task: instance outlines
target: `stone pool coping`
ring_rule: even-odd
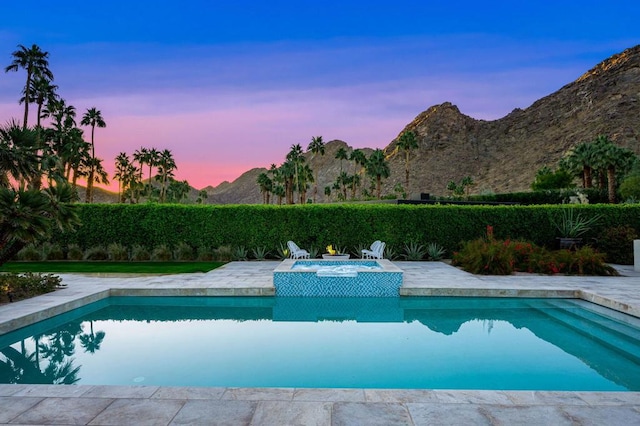
[[[424,424],[430,423],[481,424],[635,424],[640,423],[640,392],[579,392],[427,390],[327,389],[231,388],[184,388],[137,386],[0,385],[0,424],[190,424],[214,419],[229,419],[232,424]],[[272,273],[279,262],[263,262],[233,262],[207,273],[160,276],[92,276],[77,274],[59,274],[67,287],[59,291],[0,307],[0,334],[75,308],[111,295],[200,295],[223,296],[273,296]],[[523,275],[502,277],[472,275],[441,262],[395,262],[404,272],[403,296],[546,297],[576,297],[640,317],[640,275],[630,267],[617,267],[625,277],[578,277]]]

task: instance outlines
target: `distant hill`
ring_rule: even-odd
[[[418,135],[419,149],[414,151],[410,173],[411,184],[410,193],[428,192],[442,195],[447,193],[446,186],[450,180],[458,181],[466,176],[471,176],[476,183],[474,191],[512,192],[528,190],[537,170],[544,165],[555,167],[562,156],[569,148],[583,141],[590,141],[601,134],[607,135],[611,140],[640,154],[640,46],[636,46],[613,56],[600,63],[573,82],[534,103],[526,109],[516,109],[503,118],[491,121],[474,119],[461,113],[457,107],[448,102],[428,108],[402,129],[398,134],[410,129]],[[260,203],[262,199],[256,181],[258,175],[267,169],[257,168],[246,172],[233,182],[224,182],[216,187],[207,187],[208,203]],[[319,174],[319,201],[323,201],[323,188],[335,181],[340,169],[339,161],[333,157],[340,146],[351,149],[344,141],[328,142],[325,155],[313,158],[307,153],[307,161]],[[404,182],[404,160],[397,152],[395,139],[384,149],[390,164],[392,175],[384,183],[384,193],[391,193],[395,184]],[[343,167],[353,167],[349,162],[344,162]]]

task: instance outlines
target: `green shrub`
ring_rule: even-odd
[[[62,286],[60,277],[49,274],[44,275],[40,274],[27,273],[22,275],[14,274],[0,274],[0,303],[15,301],[28,298],[53,291]]]
[[[565,250],[550,251],[543,247],[539,247],[528,242],[521,241],[497,240],[490,236],[486,237],[467,242],[460,251],[454,254],[453,264],[461,267],[468,272],[487,275],[508,275],[514,272],[523,272],[547,274],[586,275],[617,275],[616,270],[605,263],[605,256],[589,246],[585,246],[575,251]]]
[[[129,255],[127,247],[121,244],[117,243],[112,243],[107,246],[108,257],[110,261],[125,261],[129,260]]]
[[[62,248],[57,244],[46,243],[42,245],[43,260],[54,261],[64,260],[65,257]]]
[[[148,249],[141,245],[137,244],[132,247],[131,254],[131,260],[136,261],[147,261],[151,259],[151,255]]]
[[[205,247],[198,247],[197,252],[197,260],[202,261],[212,261],[215,259],[214,252],[211,247]]]
[[[194,259],[194,249],[188,244],[184,242],[181,242],[176,245],[174,252],[174,259],[182,261],[190,261]]]
[[[225,262],[231,261],[233,258],[234,254],[233,249],[228,245],[224,245],[226,246],[221,246],[214,250],[214,256],[215,260]]]
[[[551,219],[557,219],[568,206],[558,205],[500,206],[408,205],[382,204],[318,204],[286,206],[268,205],[211,205],[201,206],[150,204],[78,204],[78,210],[83,224],[76,232],[57,234],[52,241],[64,247],[74,244],[84,247],[115,243],[130,247],[140,245],[149,250],[161,244],[173,247],[182,242],[194,247],[218,247],[222,246],[269,247],[274,254],[280,245],[291,239],[307,250],[311,247],[323,248],[330,244],[351,248],[358,245],[370,245],[372,241],[380,240],[393,247],[400,253],[405,243],[412,241],[427,241],[439,244],[449,253],[459,250],[462,243],[483,236],[487,224],[496,225],[497,238],[531,241],[537,245],[551,247],[558,236]],[[597,237],[604,229],[614,226],[640,223],[640,204],[596,205],[574,205],[575,212],[587,218],[598,216],[602,217],[584,236],[585,240]]]
[[[76,261],[83,259],[84,253],[82,249],[76,244],[72,244],[68,247],[66,259]]]
[[[259,260],[261,261],[267,259],[265,258],[269,255],[269,251],[264,247],[258,247],[253,249],[252,250],[252,254],[254,259]]]
[[[96,246],[90,248],[86,250],[83,259],[86,260],[96,261],[109,260],[109,254],[104,246]]]
[[[42,251],[37,247],[33,244],[29,244],[19,251],[16,256],[18,260],[25,261],[39,261],[43,259]]]
[[[164,244],[162,244],[156,247],[155,247],[151,254],[151,261],[170,261],[173,257],[172,252],[168,246]]]
[[[605,253],[607,261],[612,263],[630,265],[634,264],[633,251],[633,241],[638,238],[638,234],[634,228],[628,225],[621,225],[623,226],[612,227],[605,230],[598,238],[598,247],[601,252]]]

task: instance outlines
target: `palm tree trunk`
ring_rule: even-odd
[[[32,75],[32,70],[30,66],[27,70],[27,77],[25,89],[25,108],[23,125],[23,129],[27,128],[28,115],[29,109],[30,83]]]
[[[377,199],[381,199],[381,177],[379,174],[376,178],[377,188]]]
[[[615,194],[616,188],[615,167],[609,166],[607,170],[608,184],[608,197],[609,203],[613,204],[616,203],[616,192]]]

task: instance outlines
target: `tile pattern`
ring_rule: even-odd
[[[319,276],[314,272],[274,272],[274,284],[276,296],[283,297],[398,297],[400,288],[402,284],[402,273],[394,272],[358,272],[356,277],[347,277]]]

